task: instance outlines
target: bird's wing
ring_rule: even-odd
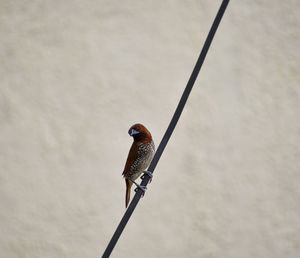
[[[134,141],[129,151],[127,159],[124,170],[122,174],[125,175],[130,171],[131,167],[135,160],[137,160],[138,156],[138,143],[137,145]]]

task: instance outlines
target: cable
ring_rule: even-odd
[[[214,36],[228,4],[230,0],[223,0],[209,32],[203,47],[184,91],[169,125],[161,141],[150,165],[148,169],[149,173],[153,173],[160,158],[174,130],[182,112],[197,77],[199,73]],[[104,252],[102,258],[106,258],[109,257],[115,246],[126,225],[137,205],[144,192],[141,188],[145,187],[146,187],[150,179],[150,175],[145,174],[141,183],[141,187],[136,189],[136,193],[133,198],[121,220],[117,228]]]

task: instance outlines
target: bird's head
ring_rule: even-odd
[[[151,133],[148,130],[144,125],[140,124],[133,124],[135,125],[131,126],[128,132],[128,134],[134,138],[134,141],[150,142],[152,139]]]

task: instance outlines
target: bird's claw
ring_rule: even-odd
[[[139,188],[142,192],[142,195],[143,197],[147,189],[147,187],[145,186],[140,185],[136,184],[137,188],[133,191],[137,192]]]
[[[147,171],[144,171],[142,176],[141,177],[142,181],[145,177],[145,175],[148,175],[150,179],[149,178],[149,183],[151,183],[153,177],[153,173],[149,171],[145,170]]]
[[[139,188],[142,192],[142,196],[144,196],[145,192],[147,189],[147,187],[145,186],[140,185],[135,182],[136,181],[130,180],[133,184],[135,184],[137,188],[134,190],[136,193]]]

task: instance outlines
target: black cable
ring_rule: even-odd
[[[184,91],[175,112],[167,129],[161,141],[150,165],[148,169],[149,172],[153,173],[160,158],[170,138],[179,119],[187,100],[192,89],[195,81],[199,73],[214,36],[228,4],[230,0],[223,0],[221,5],[212,25],[200,54]],[[141,188],[137,188],[136,193],[119,224],[116,230],[104,252],[102,258],[109,257],[118,240],[124,229],[127,223],[138,203],[144,192]],[[150,179],[149,175],[145,174],[145,175],[140,185],[146,187]]]

